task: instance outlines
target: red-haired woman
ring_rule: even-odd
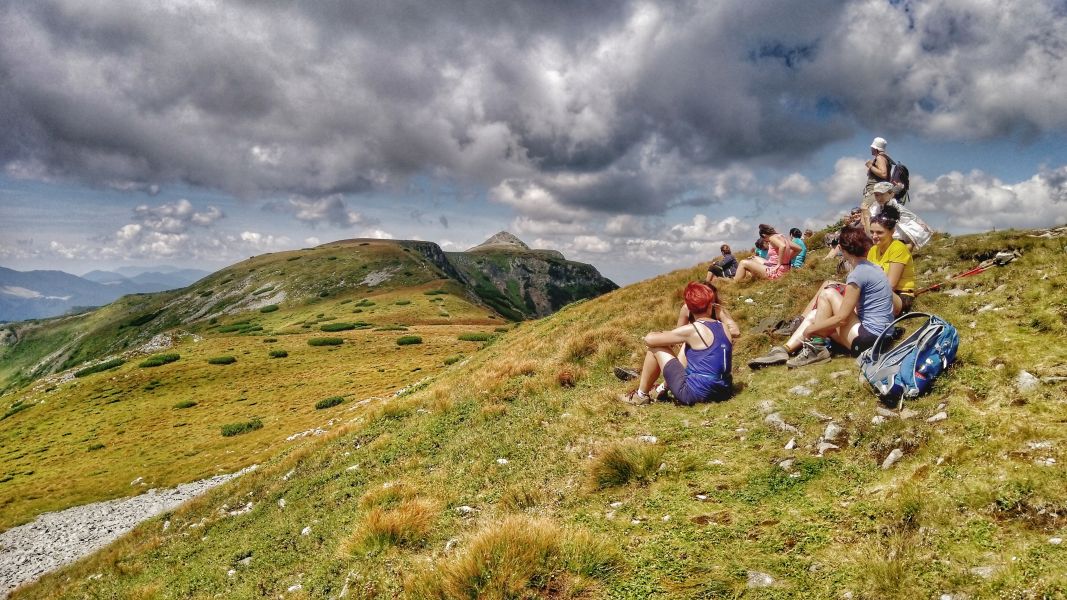
[[[759,224],[759,231],[760,239],[765,240],[768,246],[768,258],[762,259],[754,256],[740,262],[733,281],[742,282],[749,273],[756,279],[777,280],[790,270],[790,263],[792,259],[801,249],[799,245],[780,234],[771,225]]]
[[[656,399],[665,399],[667,389],[679,404],[688,405],[704,402],[725,400],[732,395],[732,341],[728,329],[736,332],[736,324],[725,325],[721,319],[730,317],[721,311],[716,289],[704,283],[690,282],[685,289],[685,305],[690,317],[688,322],[670,331],[649,333],[643,338],[647,347],[637,391],[619,397],[623,401],[634,404],[647,404],[655,398],[649,393],[662,372],[665,384],[658,387],[654,395]],[[684,344],[683,349],[675,356],[673,346]]]

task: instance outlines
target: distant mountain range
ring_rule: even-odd
[[[42,270],[23,272],[0,267],[0,322],[42,318],[60,315],[78,308],[105,305],[127,294],[156,292],[185,287],[209,274],[209,272],[195,269],[180,269],[165,266],[149,268],[123,267],[114,272],[94,270],[80,277],[62,271]]]

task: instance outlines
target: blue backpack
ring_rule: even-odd
[[[899,318],[886,328],[871,347],[863,352],[857,359],[862,375],[884,402],[896,403],[905,399],[912,399],[928,391],[936,378],[955,361],[959,340],[957,329],[939,317],[924,313],[910,313]],[[908,338],[891,348],[885,348],[891,340],[897,324],[905,320],[918,317],[928,318],[928,322],[911,334]]]

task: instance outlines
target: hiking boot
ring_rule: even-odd
[[[670,402],[669,390],[665,384],[661,383],[655,387],[649,395],[655,402]]]
[[[635,390],[629,393],[619,395],[618,400],[625,403],[633,405],[644,405],[652,402],[652,397],[647,394],[642,394],[639,390]]]
[[[748,366],[753,369],[786,363],[789,359],[789,352],[784,346],[773,346],[766,355],[752,359],[748,362]]]
[[[631,368],[616,366],[614,369],[614,375],[619,379],[623,381],[627,381],[635,379],[639,377],[639,372]]]
[[[814,364],[818,364],[830,361],[831,357],[829,350],[826,345],[818,344],[813,344],[809,342],[804,342],[803,347],[798,355],[788,360],[786,363],[789,368],[795,368]]]
[[[775,336],[788,337],[794,333],[804,320],[804,316],[797,316],[790,320],[782,322],[778,328],[774,330],[771,334]]]

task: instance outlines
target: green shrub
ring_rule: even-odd
[[[400,325],[387,325],[376,328],[375,327],[375,331],[407,331],[408,327]]]
[[[225,437],[229,437],[249,432],[263,428],[262,422],[258,417],[249,421],[226,424],[221,427],[221,434]]]
[[[271,350],[269,353],[270,358],[284,358],[288,356],[288,352],[285,350]]]
[[[505,333],[511,330],[507,327],[498,327],[493,330],[496,332],[501,333]]]
[[[463,355],[455,355],[446,358],[443,362],[444,365],[448,366],[456,363],[463,359]]]
[[[310,338],[307,343],[311,346],[334,346],[343,344],[344,339],[335,337],[327,337],[323,338]]]
[[[208,359],[208,363],[214,365],[227,365],[232,364],[236,362],[236,358],[229,355],[220,356],[214,357]]]
[[[411,300],[398,300],[394,302],[394,305],[402,306],[411,304]]]
[[[105,448],[105,445],[101,443],[93,443],[95,444],[91,444],[88,448],[88,451],[91,452]]]
[[[181,409],[190,408],[196,406],[197,402],[189,400],[185,400],[177,403],[174,406],[175,409]]]
[[[272,337],[268,337],[261,340],[265,343],[273,343],[278,341],[277,338]]]
[[[457,338],[461,341],[470,341],[481,342],[490,340],[493,337],[491,333],[476,332],[474,333],[468,333],[460,334]]]
[[[350,298],[348,299],[343,300],[337,304],[342,305],[350,303],[354,300]]]
[[[19,403],[12,406],[1,416],[0,415],[0,420],[3,420],[16,414],[33,406],[32,404],[24,403]]]
[[[180,355],[176,353],[167,353],[151,356],[138,364],[140,368],[148,368],[160,366],[174,362],[180,359]]]
[[[264,313],[270,313],[279,310],[279,306],[276,304],[272,304],[260,308],[259,312]]]
[[[74,376],[78,378],[84,377],[88,375],[116,368],[125,363],[125,359],[116,358],[93,365],[74,372]]]
[[[430,296],[439,295],[443,295],[448,293],[446,290],[442,289],[435,289],[437,290],[432,290],[424,292],[424,295]]]
[[[340,396],[334,396],[318,401],[315,405],[315,409],[324,409],[339,405],[344,401],[344,398]]]
[[[290,262],[298,260],[303,257],[301,255],[297,255],[297,256],[290,257],[286,259],[288,263],[289,262]]]
[[[419,336],[409,335],[407,336],[402,336],[396,340],[397,345],[406,345],[421,344],[423,339]]]
[[[356,329],[356,324],[345,322],[335,322],[322,325],[320,326],[320,330],[326,332],[335,332]]]
[[[202,297],[209,297],[213,295],[213,291],[209,290],[204,291],[200,292],[199,296]]]

